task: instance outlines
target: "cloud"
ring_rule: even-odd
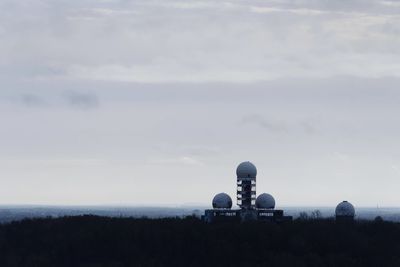
[[[12,74],[13,79],[43,79],[93,80],[148,83],[201,82],[245,82],[264,81],[288,78],[326,78],[344,75],[363,77],[382,77],[389,76],[400,77],[400,41],[398,37],[400,17],[399,10],[395,1],[288,1],[284,0],[263,2],[254,0],[238,1],[147,1],[143,0],[129,1],[81,1],[55,2],[50,0],[23,2],[4,0],[0,12],[0,69],[6,79]]]
[[[253,124],[272,132],[284,133],[288,133],[288,128],[287,124],[281,121],[275,120],[267,119],[260,115],[256,114],[252,114],[243,117],[240,123],[243,124]]]
[[[29,93],[25,93],[20,96],[21,103],[26,106],[31,107],[42,107],[47,105],[47,102],[41,96]]]
[[[322,15],[331,13],[332,12],[322,10],[314,9],[301,8],[293,9],[284,8],[272,7],[265,7],[254,6],[250,7],[250,10],[255,13],[268,13],[279,12],[296,14],[301,15]]]
[[[19,103],[26,107],[34,108],[65,108],[78,109],[85,110],[98,108],[100,103],[98,97],[95,93],[90,92],[67,90],[63,91],[57,90],[38,90],[38,92],[34,93],[23,92],[18,95],[18,103]],[[25,89],[24,91],[29,91]]]
[[[400,197],[389,199],[387,190],[397,197],[396,186],[388,186],[388,180],[398,185],[398,174],[386,166],[391,162],[398,162],[400,124],[398,120],[400,92],[400,8],[395,2],[374,0],[324,1],[319,0],[229,1],[183,0],[113,0],[27,1],[3,0],[0,4],[0,142],[0,159],[15,159],[15,163],[3,162],[0,202],[70,201],[77,188],[82,192],[73,200],[79,203],[117,201],[124,197],[133,203],[159,201],[183,202],[188,200],[207,202],[215,190],[225,190],[232,180],[235,165],[242,160],[256,161],[265,186],[280,194],[281,203],[314,204],[309,184],[326,187],[320,204],[335,204],[344,184],[352,184],[347,191],[366,205],[371,202],[370,196],[358,195],[360,183],[364,191],[377,192],[388,204],[399,203]],[[99,159],[95,162],[71,163],[56,162],[65,159]],[[41,164],[26,162],[35,159],[54,160],[54,164]],[[336,150],[351,156],[343,163],[343,154],[331,156]],[[376,186],[386,187],[379,192],[375,190]],[[195,185],[203,190],[189,190]]]
[[[304,132],[309,135],[313,135],[319,133],[321,133],[320,132],[316,125],[317,124],[312,121],[308,120],[305,120],[301,122],[300,121],[299,126],[302,130],[303,129]]]
[[[235,82],[244,83],[261,81],[272,80],[278,77],[276,74],[259,71],[254,71],[250,73],[245,73],[237,69],[229,69],[225,70],[221,69],[205,68],[199,71],[194,71],[182,65],[169,62],[160,62],[160,63],[148,66],[133,66],[113,65],[91,66],[72,66],[67,72],[70,78],[75,79],[102,81],[124,82],[147,83],[159,84],[164,83],[199,83],[222,82]]]
[[[303,119],[294,121],[294,122],[290,121],[280,120],[267,118],[259,114],[250,114],[243,117],[240,123],[242,124],[255,125],[268,131],[274,133],[286,133],[284,134],[293,133],[297,133],[299,131],[308,135],[313,135],[319,132],[317,129],[314,121],[310,120]]]
[[[385,6],[394,7],[400,7],[400,2],[398,1],[382,1],[381,4]]]
[[[96,108],[99,106],[99,102],[98,98],[95,94],[73,91],[68,91],[64,93],[64,96],[66,100],[68,105],[73,108],[84,109],[91,109]]]
[[[160,165],[158,164],[165,165],[163,164],[170,165],[196,165],[200,166],[204,165],[204,163],[192,157],[184,156],[177,158],[159,159],[151,160],[150,159],[149,164],[153,164]]]
[[[219,148],[216,147],[196,145],[192,145],[190,146],[186,146],[181,148],[182,151],[184,151],[189,154],[196,157],[205,157],[216,156],[220,155],[221,152]]]

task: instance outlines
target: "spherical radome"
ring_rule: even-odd
[[[335,213],[336,216],[343,216],[350,217],[354,217],[355,213],[355,210],[353,205],[347,201],[342,201],[344,202],[339,203],[336,208]]]
[[[230,209],[232,206],[232,200],[230,196],[228,194],[224,193],[220,193],[216,195],[215,196],[212,201],[212,204],[213,208],[218,209]]]
[[[265,193],[263,193],[258,196],[256,200],[256,208],[261,209],[274,209],[275,207],[275,200],[272,195]]]
[[[248,161],[247,161],[239,164],[236,170],[237,177],[240,178],[256,178],[257,172],[257,170],[254,164]]]

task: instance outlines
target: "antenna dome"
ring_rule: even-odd
[[[341,217],[354,217],[355,215],[355,211],[354,207],[351,203],[347,201],[342,201],[344,202],[339,203],[336,208],[335,211],[335,215]]]
[[[257,172],[257,170],[254,164],[248,161],[247,161],[239,164],[236,170],[237,178],[256,178]]]
[[[275,207],[275,200],[272,195],[265,193],[263,193],[258,196],[256,200],[256,208],[261,209],[274,209]]]
[[[228,194],[224,193],[220,193],[216,195],[215,196],[212,201],[212,205],[214,209],[230,209],[232,206],[232,200],[230,196]]]

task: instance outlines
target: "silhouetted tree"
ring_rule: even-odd
[[[315,210],[311,212],[310,218],[313,219],[320,219],[322,218],[322,214],[321,214],[320,210]]]
[[[299,215],[298,219],[301,220],[308,220],[309,218],[308,213],[306,212],[300,212]]]

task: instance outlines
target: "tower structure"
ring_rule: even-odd
[[[255,208],[256,196],[256,182],[257,170],[254,164],[248,161],[239,164],[236,170],[237,178],[237,205],[242,209],[250,210]]]
[[[209,223],[216,222],[242,222],[255,220],[280,223],[293,220],[291,216],[285,216],[283,210],[279,210],[275,209],[275,200],[272,195],[264,193],[260,195],[256,198],[256,182],[257,170],[254,164],[248,161],[239,164],[236,170],[237,182],[237,204],[241,209],[232,209],[232,200],[228,194],[224,193],[219,193],[213,198],[212,205],[213,209],[206,209],[203,218],[204,221]]]

